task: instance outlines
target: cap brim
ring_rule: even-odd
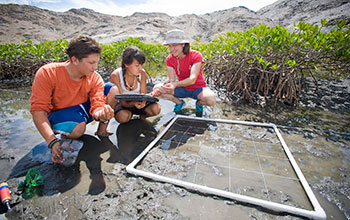
[[[187,40],[183,40],[180,42],[164,42],[163,45],[166,46],[170,44],[178,44],[189,43],[189,41]]]

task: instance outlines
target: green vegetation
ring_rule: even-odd
[[[54,61],[62,61],[67,59],[67,57],[63,50],[68,46],[68,42],[63,40],[52,41],[42,42],[39,44],[34,44],[28,39],[22,40],[23,44],[15,44],[11,43],[3,45],[0,45],[0,79],[9,78],[31,77],[35,75],[36,70],[41,66],[46,63]]]
[[[295,26],[295,31],[289,31],[285,28],[279,26],[269,27],[261,25],[242,32],[230,32],[217,38],[211,42],[204,43],[199,40],[191,45],[192,48],[202,52],[205,60],[204,71],[207,80],[211,83],[229,99],[234,95],[249,102],[254,102],[263,98],[267,102],[272,101],[293,104],[297,103],[298,98],[302,91],[304,77],[309,76],[313,77],[315,81],[319,78],[337,79],[350,75],[350,24],[346,24],[346,20],[337,23],[337,27],[327,32],[322,31],[327,25],[327,21],[322,19],[321,26],[301,22]],[[30,40],[23,40],[23,44],[10,44],[0,45],[0,79],[27,77],[33,77],[37,69],[45,63],[55,61],[64,61],[68,59],[64,51],[69,42],[63,40],[42,42],[34,45]],[[148,73],[153,76],[166,74],[165,59],[168,53],[167,48],[160,44],[143,43],[137,37],[102,46],[103,50],[98,70],[104,75],[108,76],[112,70],[120,66],[121,53],[125,48],[132,45],[138,47],[145,53],[147,60],[144,66]]]
[[[338,22],[336,28],[328,32],[323,32],[321,29],[326,26],[327,20],[322,20],[322,27],[301,22],[295,26],[297,31],[292,32],[283,27],[277,26],[269,28],[265,25],[254,27],[247,31],[235,33],[229,32],[225,36],[221,36],[211,43],[198,45],[199,49],[206,58],[205,67],[205,72],[208,79],[214,84],[223,89],[224,95],[228,98],[232,97],[234,94],[249,102],[253,102],[263,97],[266,102],[271,101],[293,104],[297,103],[299,95],[302,91],[304,76],[312,76],[316,81],[318,77],[330,79],[337,79],[345,76],[349,76],[350,70],[350,25],[345,25],[346,21]]]
[[[138,38],[129,38],[124,41],[120,41],[110,44],[106,45],[102,45],[103,51],[100,61],[99,67],[102,72],[111,73],[115,69],[119,67],[121,63],[121,56],[124,49],[129,46],[136,46],[145,53],[146,57],[146,62],[144,66],[148,74],[153,76],[158,75],[159,72],[166,72],[165,60],[168,54],[167,47],[160,44],[149,44],[141,42]]]
[[[34,44],[28,39],[22,40],[23,44],[15,44],[11,43],[3,45],[0,45],[0,80],[6,78],[33,77],[37,69],[44,64],[50,62],[62,62],[68,60],[68,57],[64,51],[69,42],[65,40],[51,41],[42,42],[38,44]],[[116,68],[120,66],[122,53],[125,48],[129,46],[136,46],[142,50],[145,54],[147,59],[145,67],[149,74],[156,75],[160,70],[165,72],[166,68],[164,65],[166,56],[168,55],[167,48],[159,44],[147,44],[142,42],[136,38],[129,38],[126,40],[106,45],[102,45],[103,49],[99,65],[99,72],[110,73]]]

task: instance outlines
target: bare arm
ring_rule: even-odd
[[[147,78],[145,70],[142,70],[141,75],[140,90],[140,94],[146,94],[147,90],[147,84],[146,86],[147,82],[146,83],[147,79]]]
[[[119,91],[119,94],[123,94],[123,90],[121,84],[119,75],[117,70],[114,70],[111,75],[111,82],[117,86]],[[124,107],[128,108],[130,107],[129,104],[125,101],[120,101],[120,104]]]
[[[33,116],[33,120],[35,125],[40,133],[47,143],[50,143],[52,140],[56,138],[53,131],[52,131],[48,118],[47,112],[43,111],[36,111],[38,112],[34,112],[32,116]]]
[[[191,85],[195,83],[198,77],[200,71],[201,65],[200,61],[199,63],[195,63],[191,68],[191,72],[189,77],[181,81],[172,81],[172,77],[176,74],[174,69],[170,67],[168,67],[168,74],[170,81],[171,82],[163,83],[165,84],[161,87],[168,92],[172,91],[177,87],[183,87]]]
[[[111,82],[117,86],[119,91],[119,94],[123,94],[123,90],[121,84],[121,80],[117,71],[116,70],[112,72],[111,77]]]
[[[43,111],[37,111],[32,113],[32,115],[34,123],[41,135],[45,140],[48,144],[55,139],[56,139],[56,137],[50,125],[47,112]],[[62,151],[60,147],[59,143],[55,143],[52,147],[52,158],[53,162],[59,163],[63,163],[64,159],[62,156]]]
[[[175,87],[183,87],[191,85],[195,83],[198,77],[200,70],[202,64],[200,62],[198,63],[193,64],[191,68],[191,72],[189,77],[181,81],[180,81],[173,83]]]
[[[167,66],[168,74],[169,81],[167,82],[175,82],[176,80],[176,73],[174,69],[174,68]]]

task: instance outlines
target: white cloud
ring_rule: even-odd
[[[16,4],[29,4],[30,1],[26,0],[10,0],[12,1],[8,0],[1,0],[0,3],[3,4],[7,4],[11,3]]]
[[[15,4],[26,5],[30,5],[42,3],[58,3],[62,1],[63,0],[0,0],[0,3],[3,4],[8,4],[10,3]]]
[[[30,2],[37,4],[42,3],[58,3],[63,1],[60,0],[43,0],[45,1],[41,0],[31,0]]]

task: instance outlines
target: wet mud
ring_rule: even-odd
[[[172,111],[174,105],[161,99],[162,111],[160,115],[146,120],[133,119],[130,123],[120,125],[112,119],[109,129],[114,134],[107,138],[95,136],[96,123],[90,124],[85,134],[81,139],[84,143],[74,166],[67,167],[46,162],[41,162],[33,158],[32,150],[43,141],[31,120],[28,100],[30,92],[24,88],[19,91],[6,89],[0,91],[0,174],[1,182],[6,181],[10,187],[12,199],[11,204],[12,208],[8,213],[2,204],[0,219],[202,219],[304,219],[298,216],[285,213],[278,213],[259,207],[216,196],[196,192],[170,184],[132,175],[126,172],[126,166],[161,132],[164,127],[175,115]],[[240,105],[233,103],[218,102],[216,106],[206,110],[205,117],[247,121],[271,122],[277,124],[282,135],[314,193],[327,215],[327,219],[350,219],[350,206],[350,141],[345,134],[334,129],[331,134],[319,129],[288,126],[283,121],[285,115],[288,110],[270,111],[247,105]],[[168,140],[174,140],[177,136],[171,135],[141,163],[144,168],[156,172],[165,168],[171,174],[186,178],[185,172],[192,164],[193,154],[183,154],[171,164],[164,164],[164,150],[171,150]],[[24,200],[17,188],[19,181],[23,180],[28,168],[36,168],[41,172],[45,181],[42,196]],[[332,112],[334,123],[345,122],[349,109],[341,105],[341,112]],[[194,102],[187,100],[188,104],[182,114],[194,115]],[[228,151],[223,138],[216,146],[223,151]],[[278,198],[288,203],[289,198],[283,196]],[[218,139],[203,136],[214,143]],[[214,170],[218,176],[223,171]],[[187,141],[194,140],[189,137]],[[193,146],[192,151],[197,152]]]

